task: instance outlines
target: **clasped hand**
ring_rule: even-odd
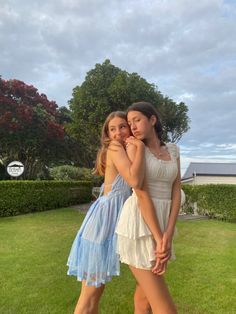
[[[156,262],[153,268],[152,267],[152,272],[158,275],[161,275],[165,273],[167,267],[167,263],[171,256],[171,248],[172,240],[169,235],[165,232],[164,232],[163,236],[160,242],[158,243],[157,243],[155,252],[156,258]]]

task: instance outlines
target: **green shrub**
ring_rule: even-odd
[[[83,180],[90,181],[92,182],[94,186],[100,186],[102,182],[102,178],[98,176],[96,176],[92,174],[92,170],[88,168],[82,168],[70,165],[64,165],[60,166],[54,167],[50,169],[50,176],[55,180],[72,180],[70,181],[77,180]]]
[[[60,181],[62,182],[54,181],[0,181],[0,216],[9,216],[32,212],[41,211],[58,208],[75,204],[83,203],[91,201],[92,197],[92,186],[91,182],[85,181],[76,181],[72,182]]]
[[[9,180],[10,178],[10,177],[7,172],[6,168],[1,161],[1,158],[0,161],[0,180]]]
[[[217,218],[230,221],[236,221],[236,185],[216,184],[208,184],[206,185],[182,185],[182,189],[183,189],[186,195],[186,203],[184,209],[188,212],[193,212],[193,207],[195,202],[197,202],[198,213],[200,214],[207,215],[213,218]]]
[[[182,187],[181,187],[185,194],[185,202],[183,206],[182,205],[182,210],[186,213],[193,214],[194,212],[194,204],[196,201],[196,188],[194,191],[194,186],[192,185],[182,185]]]

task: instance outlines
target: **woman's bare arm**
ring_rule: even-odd
[[[171,210],[169,218],[168,223],[166,230],[166,233],[172,238],[173,236],[177,218],[179,213],[181,201],[181,183],[180,166],[180,162],[179,158],[177,159],[178,165],[178,173],[176,178],[173,184],[172,189],[172,197]]]
[[[123,146],[117,141],[112,141],[110,145],[107,153],[107,157],[111,160],[114,165],[119,173],[131,187],[135,188],[139,188],[143,185],[144,171],[144,147],[145,147],[143,142],[138,140],[133,140],[131,141],[136,144],[130,146],[128,150],[133,150],[134,148],[137,153],[134,156],[133,160],[131,161],[127,154],[127,153]]]
[[[162,234],[158,220],[157,216],[156,215],[155,208],[148,192],[148,188],[146,182],[147,181],[143,178],[142,188],[135,188],[135,192],[138,198],[139,207],[143,218],[145,222],[150,230],[156,242],[160,244],[162,238]],[[135,146],[131,144],[127,148],[127,152],[129,159],[130,159],[132,163],[133,161],[139,153]],[[145,160],[144,155],[143,158],[143,163]],[[143,171],[143,175],[145,171],[145,169],[144,168]],[[140,169],[136,169],[137,172]],[[144,166],[145,168],[145,162],[144,164],[143,168]]]
[[[147,186],[145,181],[142,189],[135,189],[135,192],[138,198],[139,209],[140,209],[142,216],[144,220],[151,232],[153,236],[156,243],[160,245],[162,238],[162,233],[153,203],[148,191]]]

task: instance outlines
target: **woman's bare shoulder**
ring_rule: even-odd
[[[117,140],[111,140],[108,147],[113,146],[118,146],[123,147],[123,145],[121,144],[122,143]]]
[[[108,150],[108,154],[111,154],[118,151],[123,150],[124,150],[124,146],[118,141],[117,140],[113,140],[109,143]]]

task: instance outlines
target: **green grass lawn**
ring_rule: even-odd
[[[0,314],[66,314],[72,313],[80,292],[80,285],[75,278],[66,275],[67,268],[66,263],[70,248],[79,226],[85,215],[71,209],[56,210],[0,219]],[[170,263],[166,277],[171,292],[178,307],[179,313],[200,314],[211,313],[218,314],[236,313],[236,224],[210,220],[202,221],[178,221],[178,233],[175,239],[175,249],[178,260]],[[122,264],[122,275],[113,279],[107,286],[101,304],[101,314],[128,314],[133,313],[133,293],[135,282],[127,267]]]

